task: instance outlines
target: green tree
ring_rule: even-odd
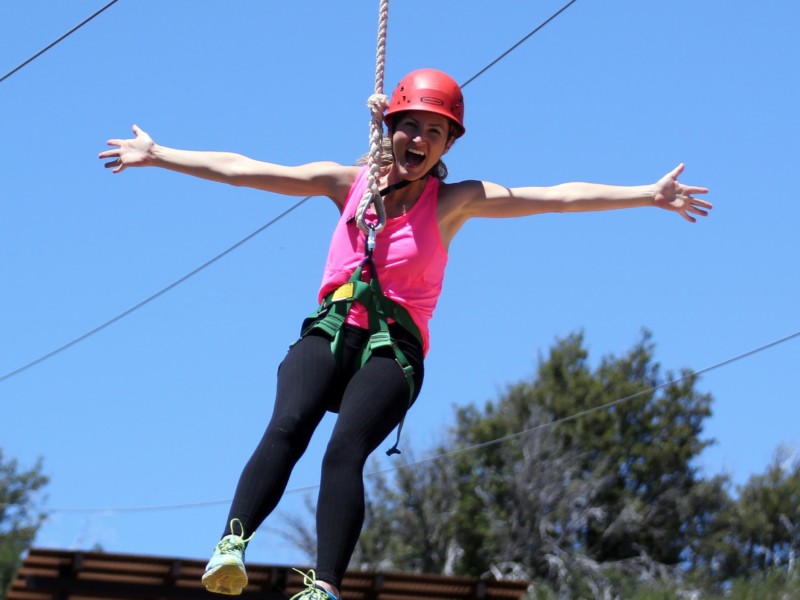
[[[20,470],[16,460],[6,460],[0,448],[0,597],[5,597],[5,591],[10,584],[20,564],[21,557],[31,544],[46,515],[37,508],[36,503],[38,492],[48,483],[48,479],[42,472],[42,464],[39,460],[34,467],[26,471]]]
[[[772,462],[764,474],[751,477],[745,485],[739,487],[737,500],[722,517],[725,527],[724,533],[715,547],[714,557],[723,578],[760,576],[765,573],[783,569],[797,571],[797,562],[800,557],[800,461],[785,447],[777,450]]]
[[[416,556],[419,562],[441,570],[446,563],[457,574],[478,575],[507,568],[548,581],[563,596],[592,597],[607,589],[623,590],[627,581],[669,581],[683,562],[691,560],[695,536],[709,527],[728,498],[724,478],[703,481],[693,463],[710,441],[701,439],[704,421],[711,413],[711,395],[695,391],[696,379],[688,370],[662,375],[648,331],[643,333],[639,341],[621,357],[607,356],[592,370],[582,333],[557,340],[546,359],[541,360],[535,377],[510,386],[498,400],[459,409],[451,436],[436,452],[457,451],[444,459],[398,470],[394,492],[384,486],[374,503],[397,509],[393,516],[382,514],[381,523],[404,523],[392,533],[408,546],[403,554],[392,556],[401,569],[408,566],[405,556]],[[432,545],[419,539],[425,531],[448,537]],[[418,499],[421,485],[425,487],[424,502]]]
[[[506,505],[514,472],[530,468],[569,475],[560,481],[563,494],[576,488],[587,510],[581,517],[564,515],[559,531],[570,523],[580,531],[576,540],[592,559],[602,562],[630,559],[645,554],[660,564],[674,565],[680,562],[687,540],[686,522],[703,516],[706,507],[697,506],[695,488],[700,482],[694,462],[710,441],[700,439],[704,420],[710,415],[711,396],[695,391],[696,378],[684,369],[679,379],[668,373],[662,377],[648,332],[622,357],[607,356],[592,373],[581,333],[557,341],[546,361],[541,361],[535,380],[513,385],[499,401],[487,403],[482,412],[472,408],[459,411],[456,440],[465,447],[531,428],[534,433],[465,457],[459,466],[470,487],[487,488],[496,507]]]

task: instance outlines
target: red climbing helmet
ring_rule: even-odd
[[[465,132],[463,96],[460,87],[449,75],[434,69],[420,69],[410,73],[403,78],[394,90],[386,115],[386,121],[391,124],[392,115],[411,110],[418,110],[440,114],[451,120],[455,126],[455,138],[461,137]]]

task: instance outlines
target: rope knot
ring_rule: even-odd
[[[375,93],[368,98],[367,105],[373,115],[381,115],[388,109],[389,103],[389,99],[385,94]]]

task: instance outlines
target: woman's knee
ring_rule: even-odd
[[[372,444],[362,439],[354,439],[344,435],[333,434],[328,443],[322,459],[322,466],[323,472],[345,478],[356,477],[361,477],[367,458],[378,444]]]

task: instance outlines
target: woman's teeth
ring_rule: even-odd
[[[423,152],[413,149],[407,149],[407,155],[409,162],[416,165],[421,163],[425,161],[426,156]]]

